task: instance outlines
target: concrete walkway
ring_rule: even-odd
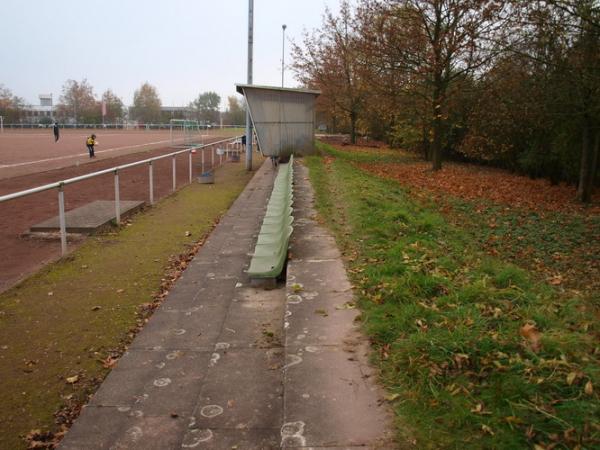
[[[296,163],[295,190],[295,225],[286,286],[270,291],[251,288],[246,273],[275,175],[269,163],[265,162],[216,228],[161,307],[138,336],[63,440],[60,449],[170,449],[191,448],[206,449],[395,448],[386,437],[391,418],[380,403],[373,374],[367,365],[365,342],[355,328],[351,289],[333,238],[313,220],[313,193],[304,167]]]

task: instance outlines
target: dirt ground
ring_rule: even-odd
[[[17,130],[6,129],[0,135],[0,179],[11,178],[16,176],[76,165],[88,164],[90,160],[85,144],[85,140],[90,134],[94,133],[99,144],[96,148],[96,159],[100,160],[169,146],[171,142],[170,130],[88,130],[84,129],[68,130],[61,129],[59,142],[55,142],[51,129]],[[204,130],[194,135],[194,140],[200,143],[209,142],[218,135],[219,130],[208,132]],[[173,137],[176,141],[183,142],[183,134],[175,132]]]
[[[47,133],[13,133],[9,142],[18,142],[12,147],[6,147],[7,140],[0,140],[0,171],[13,172],[10,177],[0,175],[0,195],[11,193],[116,166],[172,152],[172,148],[166,147],[164,143],[157,149],[148,150],[143,143],[164,138],[169,139],[168,134],[139,136],[140,132],[108,136],[113,130],[109,130],[104,134],[97,133],[97,138],[104,147],[98,147],[98,158],[92,160],[85,154],[81,154],[81,140],[86,138],[82,130],[75,130],[62,136],[60,142],[64,140],[63,150],[52,153],[54,158],[66,157],[25,166],[6,167],[10,165],[40,159],[40,150],[32,149],[31,144],[40,139],[50,139],[51,130],[40,130]],[[58,197],[56,188],[0,204],[0,291],[5,290],[60,255],[60,242],[56,240],[44,240],[22,236],[31,226],[58,214]],[[114,178],[111,173],[74,184],[65,187],[66,211],[82,206],[94,200],[114,200]],[[144,165],[120,171],[120,199],[149,201],[148,167]],[[172,192],[172,172],[171,157],[154,163],[154,196],[156,201]],[[188,181],[189,166],[187,153],[176,157],[177,188],[183,187]],[[200,152],[193,156],[193,176],[200,174]],[[124,147],[124,155],[116,156],[121,150],[100,153],[109,146],[115,148]],[[210,164],[211,159],[209,150],[205,150],[206,169]],[[20,173],[20,167],[38,171],[25,175]],[[213,136],[204,138],[206,143],[213,142],[223,138]],[[27,151],[27,158],[17,153]],[[214,156],[217,164],[220,157]],[[139,145],[132,149],[128,145]],[[214,145],[210,151],[216,152]],[[70,242],[70,250],[74,247]]]

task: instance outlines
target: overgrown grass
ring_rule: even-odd
[[[538,279],[549,281],[560,287],[577,290],[600,306],[599,292],[600,288],[600,215],[569,214],[561,212],[541,212],[503,207],[483,201],[469,202],[457,199],[447,199],[446,203],[450,208],[446,217],[451,221],[468,230],[472,238],[489,253],[496,254],[534,272]]]
[[[398,183],[367,174],[354,166],[355,157],[326,145],[319,145],[326,158],[312,157],[306,159],[316,191],[318,212],[332,228],[345,255],[361,308],[364,327],[374,346],[373,358],[381,370],[381,379],[390,392],[398,419],[398,435],[401,440],[416,440],[415,448],[485,448],[504,449],[527,448],[597,448],[600,444],[600,405],[596,389],[600,380],[598,338],[598,325],[591,306],[586,300],[538,281],[526,270],[485,253],[470,231],[449,223],[433,201],[417,200]]]
[[[251,176],[239,165],[226,165],[217,171],[215,185],[193,184],[164,200],[148,211],[133,218],[131,224],[113,232],[91,238],[70,256],[48,267],[0,296],[0,449],[26,448],[22,437],[32,429],[57,430],[54,413],[66,407],[56,418],[58,422],[68,420],[69,410],[82,403],[107,373],[111,356],[132,338],[134,330],[144,322],[139,310],[151,303],[164,280],[165,269],[171,260],[203,238],[242,190]]]

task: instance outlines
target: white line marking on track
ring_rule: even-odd
[[[76,158],[84,156],[88,156],[88,153],[80,153],[80,154],[60,156],[61,157],[49,158],[40,160],[24,162],[6,165],[0,165],[0,168],[12,168],[43,163],[48,162],[69,159]],[[172,142],[169,140],[164,140],[162,141],[158,141],[141,144],[124,146],[122,147],[111,148],[103,150],[96,150],[95,152],[96,154],[107,153],[127,149],[142,147],[150,145],[162,144]]]

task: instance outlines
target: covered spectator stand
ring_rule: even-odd
[[[286,159],[290,154],[303,155],[314,153],[315,109],[315,99],[321,92],[312,90],[238,84],[236,85],[237,91],[245,96],[261,153],[266,156],[274,156]]]

